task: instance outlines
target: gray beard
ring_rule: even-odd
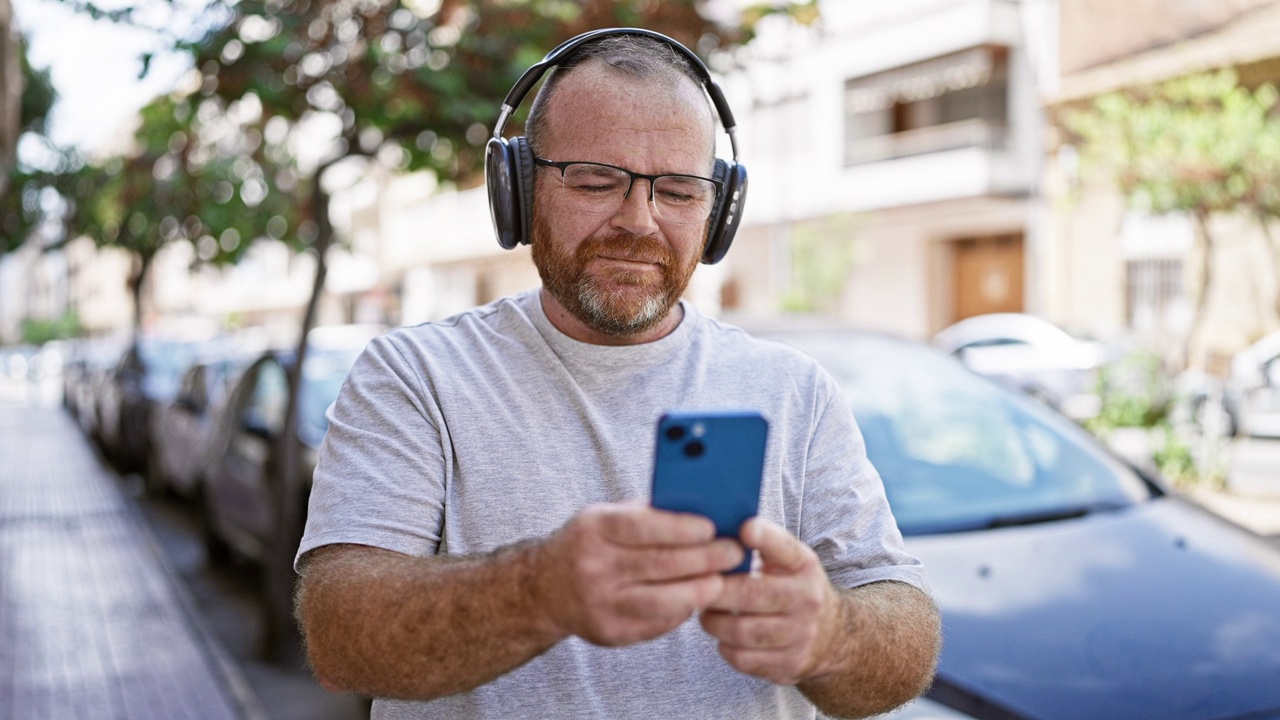
[[[586,282],[579,286],[577,293],[578,306],[586,317],[579,318],[596,330],[614,336],[627,336],[641,333],[653,327],[665,318],[670,308],[660,293],[655,293],[646,298],[641,306],[627,318],[620,317],[609,311],[609,304],[604,294]]]

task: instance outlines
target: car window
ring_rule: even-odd
[[[335,400],[346,377],[362,349],[309,350],[303,369],[302,388],[299,403],[299,436],[309,445],[318,446],[328,427],[326,411]]]
[[[250,399],[244,409],[242,417],[245,425],[258,427],[274,435],[279,432],[284,422],[288,391],[285,370],[277,361],[267,361],[258,366]]]
[[[188,400],[195,409],[202,410],[207,407],[207,394],[204,368],[200,365],[190,369],[184,376],[180,396]]]
[[[1009,518],[1083,508],[1123,506],[1150,495],[1142,481],[1096,446],[1078,426],[974,375],[950,358],[922,347],[875,336],[847,336],[857,341],[818,338],[796,343],[816,357],[840,382],[866,440],[868,456],[882,476],[889,500],[904,534],[987,527]]]

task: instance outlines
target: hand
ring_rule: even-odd
[[[836,630],[840,615],[840,600],[813,550],[778,525],[759,518],[753,518],[742,525],[741,537],[745,545],[759,550],[763,564],[762,573],[726,576],[724,593],[701,614],[701,626],[720,641],[719,652],[730,664],[741,672],[784,685],[794,685],[822,671],[821,662],[830,654],[829,645],[838,634]]]
[[[724,584],[722,573],[740,563],[744,555],[740,544],[728,539],[715,540],[713,523],[701,516],[668,512],[637,503],[588,506],[542,544],[536,579],[551,621],[561,633],[575,635],[597,645],[620,646],[657,637],[672,630],[723,592]]]

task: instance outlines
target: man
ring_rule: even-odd
[[[714,120],[706,95],[689,63],[662,41],[611,35],[583,45],[561,62],[536,99],[527,126],[535,156],[531,251],[544,286],[437,323],[401,329],[375,341],[354,368],[335,406],[316,476],[300,559],[299,611],[314,672],[326,687],[374,695],[374,718],[813,718],[815,705],[830,715],[864,716],[883,712],[921,693],[932,677],[939,642],[937,613],[924,591],[920,564],[904,551],[878,479],[836,384],[807,357],[707,318],[679,299],[703,251],[714,188]],[[771,421],[759,516],[743,525],[740,540],[759,552],[762,570],[752,575],[724,575],[745,557],[741,544],[716,537],[706,518],[660,511],[647,505],[656,421],[663,410],[679,407],[756,407]]]

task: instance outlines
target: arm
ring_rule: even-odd
[[[621,646],[668,633],[724,590],[721,572],[741,561],[743,551],[734,541],[714,539],[714,526],[703,518],[659,511],[640,505],[598,505],[584,510],[548,538],[507,547],[485,556],[420,558],[365,546],[331,544],[307,554],[302,569],[297,606],[313,671],[326,689],[402,698],[429,699],[478,687],[534,658],[573,634],[598,645]]]
[[[940,643],[940,617],[928,595],[906,583],[880,582],[845,590],[832,587],[813,551],[779,526],[756,518],[743,526],[743,542],[759,550],[765,567],[760,575],[728,578],[724,594],[701,615],[702,626],[720,641],[720,654],[738,670],[782,684],[794,684],[825,713],[843,717],[864,717],[885,712],[924,692],[934,675]]]

